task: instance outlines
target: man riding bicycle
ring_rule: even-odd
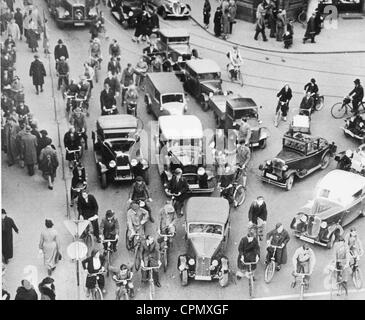
[[[271,246],[281,247],[276,249],[275,257],[276,265],[276,270],[279,271],[282,264],[286,264],[287,260],[287,244],[290,239],[289,233],[283,227],[282,223],[277,223],[274,230],[270,231],[266,236],[267,242],[267,249],[266,264],[269,263],[274,252],[274,248]]]
[[[309,115],[313,112],[314,108],[315,105],[314,100],[309,91],[307,91],[305,96],[303,98],[300,105],[299,114]]]
[[[164,206],[160,211],[160,223],[158,229],[158,234],[166,235],[175,235],[176,233],[176,225],[177,219],[176,212],[170,201],[168,200]],[[162,243],[163,239],[162,235],[158,240],[159,243]]]
[[[251,263],[259,261],[260,253],[260,249],[258,241],[253,232],[249,231],[246,237],[243,237],[240,242],[238,248],[239,256],[238,254],[237,265],[239,270],[236,272],[237,279],[241,279],[244,275],[243,272],[248,270],[248,266],[243,263]],[[251,271],[254,271],[256,268],[256,264],[251,264]]]
[[[314,104],[315,106],[318,100],[318,95],[319,89],[317,83],[316,85],[316,81],[313,77],[304,87],[305,93],[307,93],[309,92],[311,97],[312,97],[314,101]]]
[[[263,196],[258,196],[256,200],[253,201],[250,207],[248,215],[249,224],[248,226],[250,230],[252,227],[257,228],[257,232],[259,236],[260,239],[263,233],[263,230],[267,220],[267,208]]]
[[[79,187],[84,188],[85,188],[87,183],[86,174],[85,168],[83,166],[81,162],[79,162],[76,167],[72,170],[73,176],[71,182],[71,191],[70,189],[71,195],[71,202],[70,206],[72,207],[74,203],[74,200],[79,194],[75,189]]]
[[[97,37],[90,42],[89,52],[89,56],[90,56],[92,60],[99,61],[99,70],[101,69],[100,65],[101,59],[102,61],[101,46],[100,41]]]
[[[346,295],[348,294],[347,287],[347,282],[349,273],[350,259],[351,259],[349,247],[342,236],[340,236],[337,243],[335,245],[334,250],[334,254],[335,268],[339,271],[336,271],[337,277],[337,282],[342,286],[345,291]]]
[[[147,202],[152,202],[152,198],[150,196],[149,191],[146,185],[146,184],[141,176],[137,176],[135,181],[133,184],[129,194],[129,198],[128,200],[130,203],[135,202],[139,203],[139,201],[143,201],[145,210],[147,210],[149,214],[150,221],[154,224],[154,220],[152,216],[151,209],[147,204]]]
[[[364,97],[364,90],[360,82],[360,79],[355,79],[354,82],[355,86],[353,90],[347,95],[351,98],[352,98],[353,113],[356,114],[358,113],[358,108]]]
[[[362,243],[357,233],[357,231],[355,227],[353,227],[349,230],[351,231],[345,236],[345,242],[348,246],[351,257],[357,257],[362,256],[364,252],[363,248]]]
[[[142,282],[146,282],[148,280],[147,277],[147,272],[142,268],[147,267],[159,267],[161,264],[160,257],[160,253],[157,247],[157,244],[152,236],[148,235],[147,234],[146,239],[142,244],[142,248],[141,250],[142,258],[141,263],[142,271],[141,269],[142,277]],[[159,281],[159,273],[158,269],[153,269],[152,271],[154,282],[157,287],[161,287],[161,285]]]
[[[292,91],[288,84],[286,83],[282,89],[277,93],[277,97],[279,98],[278,104],[276,110],[276,115],[281,109],[283,120],[286,121],[287,111],[288,113],[289,107],[289,103],[292,97]]]
[[[117,250],[117,244],[119,237],[119,224],[117,219],[113,210],[107,210],[106,213],[105,218],[102,219],[100,226],[100,238],[102,241],[105,240],[117,240],[112,242],[111,241],[111,246],[114,252],[118,251]],[[105,252],[107,249],[107,243],[103,243],[104,248]]]
[[[85,108],[87,111],[89,106],[89,101],[91,94],[91,86],[86,76],[82,75],[81,77],[80,75],[80,81],[78,85],[79,89],[79,91],[76,97],[78,99],[82,100],[82,102],[80,102],[79,101],[78,106],[83,106],[82,109]]]
[[[64,138],[64,145],[66,149],[66,158],[69,162],[69,166],[71,169],[73,168],[72,163],[75,159],[75,153],[72,151],[80,150],[80,152],[79,156],[81,156],[81,140],[78,134],[76,133],[75,128],[73,125],[71,125],[69,131],[65,133]]]
[[[145,223],[149,220],[148,211],[140,207],[137,203],[133,202],[130,206],[129,210],[127,212],[127,225],[130,232],[129,241],[132,241],[135,235],[144,235],[144,227]]]
[[[316,261],[316,259],[313,251],[306,242],[303,245],[296,250],[293,256],[292,261],[294,269],[294,276],[297,272],[298,274],[303,273],[307,274],[304,278],[304,282],[305,282],[307,289],[309,285],[310,276],[313,272]],[[295,280],[292,284],[292,287],[295,287],[296,283]]]
[[[243,117],[239,126],[239,129],[237,135],[237,141],[245,140],[244,141],[246,145],[249,145],[250,140],[252,132],[251,128],[248,122],[246,121],[248,120],[247,117]]]
[[[229,64],[228,62],[227,67],[231,77],[231,80],[238,80],[237,75],[238,77],[238,72],[240,72],[240,68],[243,62],[243,60],[236,44],[235,46],[234,44],[233,49],[227,55],[229,59]],[[241,81],[242,79],[242,75],[240,75],[241,77]]]
[[[237,168],[236,175],[237,173],[236,179],[238,179],[238,177],[242,178],[242,184],[244,188],[246,186],[247,176],[247,166],[251,158],[251,152],[247,145],[245,144],[245,140],[240,140],[239,143],[237,147],[236,156],[236,162]]]
[[[121,265],[118,271],[118,269],[111,266],[110,271],[114,272],[113,279],[117,282],[116,285],[117,287],[116,291],[116,295],[117,297],[120,293],[120,288],[123,284],[121,283],[124,281],[126,282],[125,286],[126,290],[128,287],[130,298],[134,298],[135,294],[134,291],[134,287],[132,279],[133,277],[133,273],[125,264],[121,264]]]
[[[63,55],[62,57],[61,55],[60,60],[57,64],[57,70],[56,68],[58,79],[58,90],[60,90],[62,83],[63,80],[65,84],[66,89],[68,87],[69,83],[69,66]]]
[[[83,138],[85,145],[85,150],[88,150],[87,133],[87,126],[85,114],[83,113],[81,108],[78,107],[74,109],[74,111],[71,116],[70,122],[75,128],[76,134],[77,132],[82,140]]]
[[[172,196],[174,196],[175,201],[174,206],[176,212],[178,216],[182,216],[182,210],[183,204],[185,200],[186,195],[189,189],[189,186],[186,180],[182,175],[182,171],[181,168],[176,168],[173,176],[169,182],[165,189],[166,194]]]

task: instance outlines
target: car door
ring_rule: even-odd
[[[343,226],[347,225],[356,219],[365,208],[365,199],[364,201],[365,193],[365,189],[361,189],[359,190],[353,194],[352,198],[352,202],[348,204],[346,208],[345,213],[342,220],[342,224]]]
[[[157,118],[160,116],[161,116],[160,105],[160,92],[156,89],[154,89],[154,93],[152,97],[151,95],[152,102],[152,106],[153,112]]]

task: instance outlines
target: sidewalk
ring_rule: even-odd
[[[293,54],[297,54],[332,53],[365,52],[365,33],[362,31],[365,30],[365,18],[353,20],[349,19],[342,19],[341,14],[337,22],[337,28],[329,28],[324,27],[319,35],[315,37],[316,43],[313,44],[308,41],[306,44],[301,43],[306,29],[299,23],[294,23],[294,33],[293,46],[289,49],[284,49],[284,42],[279,42],[274,39],[268,37],[270,30],[266,29],[265,31],[269,41],[263,42],[260,35],[258,41],[254,41],[255,24],[241,20],[236,20],[236,24],[233,25],[233,33],[226,41],[237,44],[245,47],[264,51],[279,52]],[[185,2],[191,6],[191,18],[203,28],[203,0],[185,0]],[[213,30],[214,26],[213,20],[216,9],[219,3],[217,0],[210,1],[212,7],[209,27],[206,31],[214,36]],[[329,23],[324,24],[329,26]]]

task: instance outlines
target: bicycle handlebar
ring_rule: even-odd
[[[296,277],[302,277],[309,276],[312,274],[308,273],[299,273],[295,272],[292,274]]]
[[[159,232],[158,231],[158,235],[162,237],[174,237],[174,234],[162,234]]]
[[[74,153],[82,151],[81,150],[81,146],[79,146],[79,148],[74,150],[70,150],[66,147],[67,152],[70,153]]]
[[[141,266],[141,269],[146,271],[155,269],[159,269],[160,267],[161,266],[151,267],[146,267],[142,266],[144,267]]]
[[[103,271],[101,270],[96,273],[88,273],[87,276],[89,277],[96,276],[100,274],[106,273],[106,272],[104,269]]]
[[[119,240],[117,239],[108,239],[104,240],[105,239],[101,240],[101,243],[106,243],[115,242]]]
[[[242,262],[242,263],[246,265],[254,265],[258,263],[259,262],[259,258],[256,262],[245,262],[244,259],[240,261]]]
[[[124,284],[124,282],[127,282],[132,280],[132,277],[131,277],[127,279],[119,279],[121,280],[115,279],[113,277],[113,279],[117,284],[120,283]]]

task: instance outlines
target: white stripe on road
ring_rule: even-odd
[[[294,294],[290,295],[287,295],[273,296],[257,298],[251,299],[254,300],[282,300],[295,298],[299,298],[299,294]],[[329,291],[322,291],[324,292],[320,292],[306,293],[304,294],[304,298],[308,297],[323,296],[327,295],[330,296],[331,292]],[[348,293],[358,293],[365,292],[365,288],[361,289],[354,289],[348,290]],[[333,290],[333,295],[336,295],[337,290]]]

